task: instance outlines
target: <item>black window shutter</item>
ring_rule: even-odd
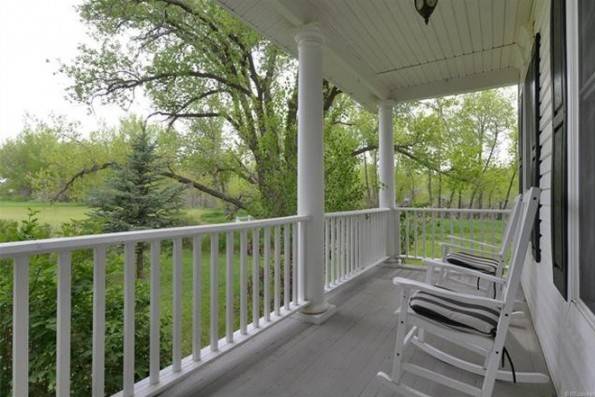
[[[566,47],[565,0],[552,0],[551,7],[551,62],[552,84],[552,144],[553,148],[552,163],[551,217],[552,249],[553,280],[557,288],[565,299],[567,298],[568,267],[567,262],[567,131],[566,105],[567,101],[566,84]]]
[[[540,187],[540,155],[541,151],[539,122],[540,118],[539,104],[540,92],[540,75],[539,71],[540,57],[539,53],[540,41],[539,33],[535,38],[534,46],[532,50],[531,60],[529,64],[523,85],[522,106],[522,148],[525,164],[522,187],[523,191],[533,186]],[[537,216],[533,229],[531,237],[532,247],[532,253],[535,261],[541,262],[540,236],[540,220]]]

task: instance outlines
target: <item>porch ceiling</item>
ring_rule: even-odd
[[[522,55],[518,43],[527,37],[526,29],[529,23],[534,0],[440,0],[427,26],[415,10],[412,0],[217,0],[228,10],[294,55],[297,51],[294,35],[301,25],[317,21],[325,37],[324,73],[326,77],[352,96],[364,106],[372,108],[379,99],[411,100],[446,95],[512,84],[518,81]]]

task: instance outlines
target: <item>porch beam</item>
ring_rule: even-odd
[[[519,70],[511,67],[506,69],[468,75],[453,79],[444,80],[403,88],[393,90],[390,97],[399,102],[431,98],[490,89],[510,85],[517,84],[519,79]]]
[[[312,23],[304,27],[295,37],[298,45],[298,145],[297,189],[298,193],[298,214],[309,216],[309,221],[300,224],[299,228],[306,228],[298,234],[298,265],[303,272],[304,298],[310,303],[303,310],[304,318],[312,318],[312,322],[319,323],[321,318],[329,309],[324,294],[324,252],[323,248],[324,234],[324,177],[323,154],[323,76],[322,72],[323,58],[323,36],[318,26]]]

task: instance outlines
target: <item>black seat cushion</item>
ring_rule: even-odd
[[[500,314],[500,310],[498,307],[484,304],[473,304],[459,301],[453,298],[444,297],[437,294],[424,291],[417,291],[411,297],[409,303],[412,310],[419,315],[441,323],[450,327],[491,337],[495,336],[497,326]]]
[[[445,257],[445,262],[479,271],[488,274],[496,274],[499,264],[498,260],[491,258],[477,255],[462,251],[448,253]]]

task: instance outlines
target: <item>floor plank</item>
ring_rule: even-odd
[[[197,390],[195,395],[206,396],[233,396],[250,397],[254,396],[305,397],[310,396],[383,397],[392,395],[376,381],[376,373],[381,370],[387,372],[391,371],[396,324],[394,312],[399,307],[399,298],[391,279],[396,276],[421,279],[423,272],[381,266],[335,293],[330,300],[338,309],[337,313],[321,326],[309,326],[281,346],[247,365],[241,366],[201,390]],[[512,328],[505,344],[512,354],[516,370],[545,370],[545,363],[532,325],[529,320],[527,328]],[[465,372],[441,362],[412,346],[408,352],[412,362],[480,387],[482,378]],[[506,396],[539,397],[555,395],[552,385],[525,385],[497,382],[494,397]],[[460,396],[461,393],[408,374],[404,376],[404,382],[429,394],[439,396]],[[431,341],[441,348],[453,351],[453,346],[435,336]],[[457,354],[467,359],[479,359],[474,353],[455,348]]]

